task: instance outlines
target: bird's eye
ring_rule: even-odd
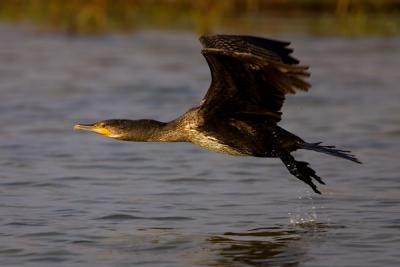
[[[103,122],[102,122],[98,125],[101,127],[105,127],[105,123]]]

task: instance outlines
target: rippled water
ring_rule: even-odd
[[[313,88],[309,93],[290,98],[285,104],[282,126],[309,141],[322,141],[352,150],[365,164],[361,165],[311,152],[296,152],[298,158],[308,160],[327,183],[321,196],[311,193],[307,186],[291,176],[278,159],[239,158],[209,153],[189,144],[131,143],[108,140],[94,135],[72,132],[72,125],[77,122],[91,122],[108,118],[152,118],[160,120],[172,119],[199,101],[210,81],[208,67],[199,52],[200,46],[195,35],[174,33],[142,32],[127,36],[85,37],[70,38],[62,35],[33,33],[2,26],[0,30],[0,213],[0,266],[309,266],[400,266],[400,165],[400,89],[398,85],[400,62],[400,38],[376,38],[356,39],[280,36],[292,40],[298,57],[311,66]]]

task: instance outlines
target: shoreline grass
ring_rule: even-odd
[[[39,29],[47,31],[58,31],[73,34],[100,34],[110,32],[128,32],[143,28],[180,29],[195,31],[199,33],[205,33],[214,32],[218,30],[251,32],[257,30],[273,32],[299,32],[322,35],[343,35],[348,36],[371,35],[400,35],[400,0],[384,0],[380,1],[366,0],[267,0],[240,0],[222,1],[200,0],[72,0],[65,1],[59,0],[1,0],[0,5],[0,21],[19,24],[32,24]]]

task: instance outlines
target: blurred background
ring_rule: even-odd
[[[202,0],[74,0],[67,1],[59,0],[1,0],[0,5],[0,19],[6,22],[28,24],[33,23],[43,30],[61,31],[73,34],[85,33],[124,32],[146,28],[191,30],[201,34],[223,30],[229,31],[270,32],[304,32],[316,34],[364,35],[369,34],[394,35],[399,33],[400,9],[400,0],[394,0],[234,0],[224,1]]]
[[[400,0],[234,0],[228,1],[146,0],[0,0],[0,266],[149,266],[154,267],[223,266],[340,266],[353,267],[400,266],[400,176],[400,86]],[[225,156],[205,151],[186,143],[138,143],[118,142],[95,135],[73,132],[74,123],[87,123],[114,118],[172,120],[199,102],[210,84],[210,71],[200,52],[199,35],[206,33],[249,34],[290,41],[296,58],[310,67],[312,88],[309,92],[288,97],[284,105],[281,126],[310,142],[321,142],[351,150],[362,161],[362,165],[316,153],[301,151],[295,153],[297,160],[308,161],[328,185],[320,185],[321,196],[312,193],[306,185],[289,174],[280,160]]]

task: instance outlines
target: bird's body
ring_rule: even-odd
[[[315,192],[320,193],[312,180],[323,183],[306,162],[296,161],[290,153],[298,149],[308,149],[359,162],[349,151],[339,150],[332,146],[323,146],[318,143],[308,143],[277,125],[281,118],[281,110],[286,94],[295,94],[297,90],[307,91],[310,86],[304,79],[308,77],[307,67],[298,65],[299,61],[290,56],[292,50],[287,47],[290,43],[256,37],[248,36],[216,35],[200,37],[203,48],[202,53],[208,62],[212,76],[212,81],[209,89],[199,106],[193,108],[174,120],[167,123],[150,120],[108,120],[88,125],[79,124],[74,127],[78,129],[93,131],[108,137],[128,141],[181,142],[190,142],[211,151],[237,156],[272,157],[279,157],[288,169],[290,173],[311,186]]]

